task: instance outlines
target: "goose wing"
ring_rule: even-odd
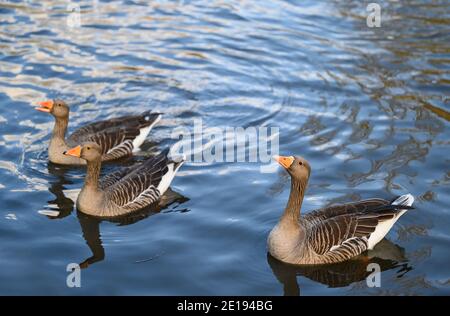
[[[102,161],[115,159],[129,155],[143,143],[152,126],[158,122],[161,115],[158,113],[145,112],[138,116],[129,116],[103,121],[91,123],[75,131],[67,140],[69,145],[76,145],[85,142],[91,141],[95,142],[101,146],[103,151],[103,156]]]
[[[383,223],[388,222],[390,225],[388,230],[381,233],[386,234],[397,218],[399,213],[410,207],[403,205],[398,205],[390,204],[386,200],[387,204],[380,205],[370,205],[362,202],[358,209],[358,202],[346,210],[349,212],[319,220],[315,219],[310,225],[308,232],[307,241],[310,247],[319,255],[323,255],[330,262],[337,262],[346,260],[360,254],[371,247],[370,238]],[[321,214],[319,210],[317,214]]]
[[[146,161],[137,167],[128,170],[129,174],[125,175],[119,173],[104,180],[104,184],[115,182],[112,186],[108,187],[105,191],[109,200],[117,206],[130,211],[140,209],[158,200],[162,193],[158,188],[164,176],[169,170],[170,161],[167,156],[167,152],[164,152]]]
[[[153,113],[149,110],[138,115],[125,116],[91,123],[82,127],[75,131],[70,135],[68,139],[78,144],[82,142],[85,138],[90,136],[90,135],[105,131],[105,130],[125,128],[129,129],[133,129],[133,128],[138,130],[144,127],[151,125],[160,117],[160,113]]]
[[[139,166],[137,165],[133,165],[128,167],[123,167],[117,170],[102,177],[99,182],[99,187],[103,190],[105,190],[112,186],[132,172]]]
[[[327,219],[342,215],[357,213],[366,212],[375,207],[379,207],[389,205],[389,201],[382,199],[377,198],[373,198],[356,202],[330,206],[309,212],[303,216],[304,220],[314,223],[323,221]]]

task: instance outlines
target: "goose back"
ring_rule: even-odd
[[[68,137],[66,143],[70,148],[78,144],[88,142],[94,142],[100,145],[102,149],[102,161],[108,161],[113,160],[131,155],[142,143],[152,127],[160,120],[160,113],[152,113],[148,111],[136,116],[129,116],[91,123],[77,130]]]
[[[399,205],[392,205],[389,201],[380,199],[372,199],[358,202],[341,205],[337,207],[332,207],[313,212],[307,215],[302,218],[302,225],[306,226],[307,235],[306,239],[306,243],[314,255],[310,260],[325,263],[332,263],[345,261],[362,253],[370,248],[370,237],[381,223],[398,219],[397,217],[405,208],[405,206]]]
[[[124,170],[118,171],[108,176],[101,180],[100,185],[104,190],[106,200],[111,204],[110,208],[119,209],[125,213],[140,209],[151,204],[160,198],[164,192],[159,188],[164,176],[170,172],[174,164],[167,156],[167,150],[160,154],[146,161],[140,165],[129,167]]]

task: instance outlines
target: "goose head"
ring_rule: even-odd
[[[302,157],[298,156],[274,156],[274,160],[275,160],[289,173],[291,177],[297,180],[308,181],[311,171],[310,165],[307,160]]]
[[[39,102],[40,107],[36,108],[36,110],[43,112],[52,114],[55,118],[62,118],[60,119],[68,118],[69,114],[69,106],[62,100],[57,99],[53,100],[49,100],[41,102]]]
[[[63,153],[65,155],[77,157],[83,159],[87,161],[92,161],[101,160],[102,155],[102,151],[100,146],[97,144],[93,142],[89,142],[82,145],[79,145],[73,148],[68,150]]]

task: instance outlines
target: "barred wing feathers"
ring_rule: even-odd
[[[327,208],[312,212],[304,216],[305,225],[309,226],[307,234],[307,243],[313,249],[315,253],[324,257],[324,261],[329,262],[337,262],[346,260],[358,255],[367,250],[370,249],[384,237],[395,222],[406,210],[412,207],[407,204],[396,204],[380,199],[372,199],[340,206]]]

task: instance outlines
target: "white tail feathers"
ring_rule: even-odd
[[[400,196],[390,203],[393,205],[397,205],[412,206],[412,205],[414,201],[414,197],[410,194],[407,194]]]
[[[187,156],[184,152],[183,144],[185,143],[182,141],[178,141],[170,147],[169,154],[168,152],[168,157],[170,160],[178,165],[180,165],[187,160]],[[190,152],[186,154],[190,155]]]
[[[160,192],[161,195],[164,194],[169,187],[176,173],[186,159],[185,159],[184,155],[178,155],[174,157],[170,157],[170,158],[172,162],[167,165],[167,170],[166,172],[163,176],[157,188]],[[173,160],[177,158],[177,161]]]
[[[171,154],[168,156],[170,160],[176,163],[180,163],[186,161],[186,155],[182,154]]]
[[[153,127],[154,126],[159,122],[161,118],[161,114],[159,114],[149,126],[140,129],[140,133],[133,141],[133,153],[140,151],[140,147],[144,142],[149,133]],[[150,116],[146,116],[144,119],[148,121],[150,118]]]
[[[404,209],[399,211],[397,215],[391,219],[384,221],[380,221],[375,230],[370,236],[368,240],[368,249],[373,249],[374,246],[383,239],[396,222],[404,213],[408,211],[408,209]],[[410,194],[407,194],[400,196],[391,202],[392,205],[412,206],[414,201],[414,197]]]

